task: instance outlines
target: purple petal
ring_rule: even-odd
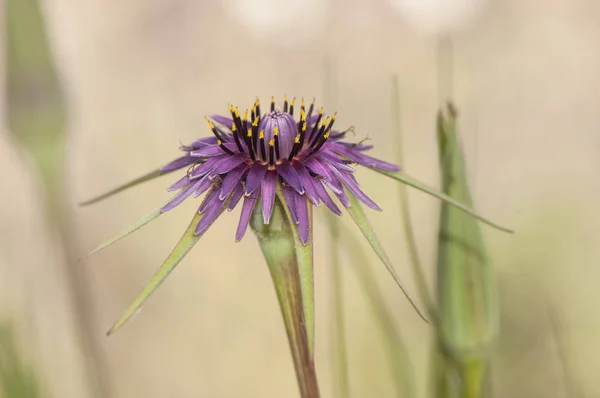
[[[322,180],[336,195],[342,204],[346,207],[350,207],[351,204],[349,199],[340,180],[338,178],[336,174],[332,170],[331,174],[331,178],[328,180]]]
[[[323,177],[327,177],[329,176],[328,172],[324,166],[316,159],[312,157],[305,162],[306,167],[315,174],[319,175]]]
[[[278,178],[278,174],[270,170],[265,176],[263,180],[261,185],[261,189],[262,211],[264,224],[269,224],[270,219],[274,205],[277,182]]]
[[[198,197],[208,190],[213,185],[213,181],[208,178],[208,176],[206,176],[199,180],[199,183],[194,193],[194,197]]]
[[[228,210],[230,211],[234,209],[237,205],[244,193],[244,188],[242,183],[240,182],[239,181],[237,185],[236,185],[232,195],[228,206]]]
[[[202,164],[194,169],[191,174],[191,179],[195,179],[203,177],[211,171],[214,167],[217,164],[230,155],[224,154],[222,156],[218,156],[212,157],[207,160]]]
[[[216,122],[228,128],[229,129],[232,125],[232,119],[224,116],[218,115],[211,115],[211,117],[210,118]]]
[[[185,175],[179,180],[167,188],[167,191],[172,191],[177,190],[183,188],[189,184],[190,184],[191,181],[187,175]]]
[[[315,180],[313,185],[320,199],[331,211],[340,216],[342,215],[342,213],[335,203],[331,198],[327,192],[321,181]]]
[[[287,160],[283,160],[281,164],[276,165],[276,169],[278,173],[282,176],[286,183],[292,186],[298,193],[303,194],[304,190],[301,179],[297,172]]]
[[[229,172],[223,180],[221,187],[221,191],[219,195],[219,199],[223,200],[230,195],[233,190],[240,182],[241,177],[248,167],[245,163]]]
[[[307,205],[307,200],[305,196],[296,193],[296,210],[298,214],[299,223],[298,224],[298,229],[301,240],[303,245],[307,245],[311,233],[310,228]]]
[[[217,145],[212,146],[206,146],[202,148],[195,150],[189,153],[194,157],[209,157],[219,155],[226,152]],[[232,152],[238,152],[237,146],[235,144],[229,143],[227,144],[221,144]]]
[[[192,194],[201,182],[201,180],[189,185],[177,195],[169,202],[161,208],[161,214],[172,209],[183,202],[184,200]]]
[[[258,188],[262,183],[264,177],[267,170],[267,166],[259,163],[254,163],[251,167],[249,171],[248,175],[246,179],[246,195],[248,195]]]
[[[245,234],[253,211],[255,206],[257,194],[255,193],[250,196],[245,196],[239,221],[236,233],[236,241],[240,241]]]
[[[186,155],[179,158],[178,158],[164,166],[160,168],[161,173],[166,173],[181,169],[182,168],[190,165],[197,161],[198,160],[188,155]]]
[[[192,150],[203,148],[203,147],[211,145],[216,145],[218,139],[214,136],[209,136],[211,137],[207,137],[199,139],[186,146],[182,146],[182,150],[189,152]]]
[[[337,155],[330,151],[325,149],[321,149],[318,153],[317,157],[321,160],[322,163],[326,163],[330,165],[334,165],[340,170],[349,172],[353,172],[355,169],[348,165]]]
[[[212,224],[218,217],[223,209],[227,201],[221,201],[216,198],[206,205],[206,211],[204,215],[198,224],[195,231],[196,236],[202,235]]]
[[[356,180],[351,174],[336,170],[335,168],[331,168],[334,172],[340,179],[343,183],[359,200],[369,207],[375,210],[381,211],[381,208],[373,201],[360,189]]]
[[[307,169],[304,165],[300,164],[298,166],[298,172],[302,181],[302,183],[305,189],[306,194],[311,201],[315,206],[319,205],[319,197],[314,187],[313,182],[315,178],[311,176]]]
[[[291,186],[284,185],[282,188],[282,192],[285,200],[290,212],[292,218],[295,224],[299,223],[298,216],[296,210],[295,197],[297,194]]]
[[[212,189],[209,190],[198,210],[198,214],[201,214],[206,211],[207,206],[213,202],[213,201],[218,199],[218,189]]]
[[[238,153],[238,154],[231,156],[226,157],[221,161],[211,170],[210,175],[214,177],[218,174],[222,174],[227,173],[239,166],[245,161],[247,154],[242,153]]]
[[[361,165],[387,171],[399,171],[401,168],[397,165],[380,160],[361,153],[356,149],[349,148],[343,145],[336,143],[332,143],[328,145],[329,149]]]

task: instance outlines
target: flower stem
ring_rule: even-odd
[[[274,208],[269,225],[264,225],[259,210],[261,206],[257,203],[256,209],[251,221],[251,225],[257,236],[274,284],[288,338],[300,391],[302,398],[320,398],[314,362],[312,343],[312,325],[306,322],[313,319],[312,272],[308,282],[305,275],[301,276],[299,263],[304,263],[309,252],[312,265],[312,242],[301,248],[296,247],[298,243],[294,237],[293,231],[280,196],[278,196]],[[305,292],[309,292],[310,297],[305,297]],[[310,281],[311,289],[306,287]]]

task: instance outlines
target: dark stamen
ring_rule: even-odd
[[[294,109],[295,97],[294,97],[291,102],[290,105],[290,110],[289,112],[292,117],[294,113]]]
[[[260,120],[261,115],[260,108],[260,103],[258,98],[257,98],[255,103],[256,113],[256,118]]]
[[[258,130],[259,123],[259,119],[258,118],[254,120],[252,124],[252,145],[255,151],[258,153],[257,146],[257,142],[259,137]]]
[[[250,127],[247,131],[247,140],[249,152],[251,157],[252,161],[255,161],[255,153],[254,148],[252,144],[252,134],[253,136],[252,130]]]
[[[287,96],[284,96],[284,101],[283,112],[288,112],[288,101]]]
[[[309,136],[309,140],[307,141],[311,142],[313,139],[319,123],[322,117],[323,113],[323,108],[321,107],[319,111],[319,114],[317,119],[315,123]],[[310,118],[310,116],[307,116],[307,118]],[[312,105],[311,103],[311,107],[312,109]],[[310,115],[310,111],[309,109],[309,113]]]
[[[311,142],[311,146],[314,146],[320,142],[320,140],[324,135],[329,133],[336,119],[337,115],[337,113],[335,113],[331,119],[331,120],[328,124],[329,118],[326,118],[326,119],[323,123],[319,132],[314,138],[312,144]]]
[[[231,130],[233,134],[234,140],[240,152],[244,152],[243,148],[240,141],[239,135],[240,135],[237,127],[235,122],[232,122]]]
[[[222,141],[221,140],[217,140],[217,145],[226,153],[230,155],[234,155],[234,152],[229,149],[223,145]]]
[[[272,138],[269,142],[269,165],[273,166],[274,162],[274,148],[275,140],[273,139]]]
[[[304,109],[304,104],[302,101],[301,110],[301,117],[300,122],[298,125],[298,133],[295,138],[295,142],[291,152],[288,158],[291,161],[296,154],[300,151],[303,146],[306,129],[306,115]]]
[[[224,134],[222,134],[222,132],[216,128],[214,124],[207,118],[205,118],[209,126],[209,127],[217,139],[223,141],[227,142],[226,141],[224,138]]]
[[[272,95],[271,100],[270,111],[273,112],[274,112],[275,108],[275,101],[273,96]]]
[[[276,160],[279,160],[280,158],[279,136],[279,130],[277,125],[275,125],[274,128],[274,142],[275,150]]]
[[[259,135],[260,145],[261,154],[263,162],[264,161],[266,161],[266,153],[264,135],[264,130],[262,130]]]
[[[323,135],[319,140],[318,144],[311,150],[310,155],[312,155],[320,150],[321,148],[329,137],[330,133],[330,131],[329,131]]]
[[[309,108],[309,110],[307,114],[307,119],[311,119],[310,118],[312,115],[314,108],[315,103],[315,99],[314,98]]]

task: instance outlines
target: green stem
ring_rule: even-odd
[[[309,251],[312,265],[312,247],[310,243],[302,248],[298,249],[290,221],[286,214],[285,207],[278,196],[276,201],[269,225],[263,224],[258,202],[251,221],[251,225],[257,236],[274,284],[287,334],[296,372],[297,380],[302,398],[319,398],[320,396],[313,357],[312,341],[309,337],[311,325],[307,323],[307,319],[314,319],[313,315],[306,316],[306,302],[310,303],[309,313],[312,308],[313,297],[305,297],[304,293],[308,291],[312,292],[312,279],[309,284],[310,288],[304,287],[300,269],[298,264],[307,259],[300,260],[299,250],[306,257]]]

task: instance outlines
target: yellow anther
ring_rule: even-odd
[[[278,136],[279,132],[278,127],[276,124],[274,127],[274,136]]]
[[[252,137],[252,129],[248,129],[247,135],[248,137]]]
[[[322,115],[323,113],[323,107],[321,107],[319,111],[319,115]]]
[[[238,119],[240,116],[239,111],[237,107],[235,109],[235,115]]]
[[[324,139],[328,139],[329,135],[330,135],[330,131],[328,132],[324,135]]]
[[[305,106],[304,98],[302,98],[301,101],[301,107],[304,108]]]
[[[337,117],[337,112],[335,112],[332,118],[333,121],[335,121]]]
[[[306,131],[307,127],[307,125],[305,122],[302,127],[302,131]]]
[[[306,121],[306,113],[304,109],[301,109],[301,120],[302,122]]]
[[[290,104],[292,105],[290,106],[294,106],[294,104],[296,99],[297,98],[293,97]]]
[[[326,117],[322,124],[322,126],[326,126],[329,122],[329,117]]]
[[[273,139],[272,138],[269,142],[269,146],[273,147],[275,143],[275,140]]]
[[[286,95],[284,95],[284,101],[287,102],[288,102],[288,99]]]
[[[232,124],[231,131],[234,132],[236,131],[236,127],[235,122],[232,122]]]
[[[222,145],[222,141],[221,140],[217,140],[217,145],[220,146]]]
[[[297,145],[300,141],[300,134],[297,134],[295,138],[295,142]]]
[[[212,129],[214,128],[214,125],[210,119],[207,118],[209,117],[205,117],[205,119],[207,122],[211,130]]]
[[[262,130],[259,134],[259,139],[264,139],[264,130]]]
[[[246,109],[244,115],[243,120],[246,121],[247,121],[248,115],[248,109]]]
[[[230,112],[233,113],[234,112],[234,108],[233,105],[230,104],[229,107]]]
[[[252,126],[254,127],[257,127],[258,125],[258,119],[256,119],[252,122]]]

